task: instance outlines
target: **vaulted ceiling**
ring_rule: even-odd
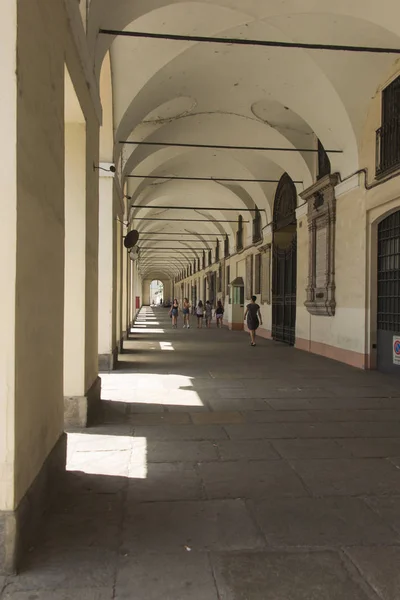
[[[100,34],[99,29],[348,45],[400,47],[400,8],[398,0],[250,0],[200,0],[196,2],[177,0],[91,0],[87,32],[98,78],[110,55],[113,107],[114,148],[113,157],[132,204],[141,206],[128,211],[132,224],[144,236],[145,232],[176,234],[192,232],[202,241],[206,234],[229,234],[232,248],[237,224],[223,221],[235,221],[240,213],[246,221],[251,221],[251,213],[242,210],[256,205],[262,210],[263,226],[271,221],[276,183],[220,181],[222,179],[279,180],[285,171],[292,177],[300,193],[315,180],[316,156],[301,150],[315,149],[318,138],[327,150],[339,150],[343,152],[329,155],[333,169],[345,177],[358,169],[363,128],[371,98],[396,59],[395,55],[340,52],[132,38]],[[275,147],[296,150],[289,152],[180,147],[176,146],[126,144],[121,141]],[[160,273],[164,264],[154,255],[154,259],[147,261],[146,274]],[[187,256],[183,248],[182,252],[161,252],[163,259],[174,256],[174,271]],[[217,181],[178,180],[170,177],[200,177],[221,179]],[[165,210],[170,206],[187,206],[202,209],[200,213],[192,210]],[[175,243],[157,242],[159,248],[185,245],[179,241]],[[170,221],[136,220],[156,217],[174,219]],[[236,207],[238,212],[223,211],[224,207]],[[206,211],[211,206],[220,207],[220,211]],[[210,246],[210,241],[204,242],[195,247]],[[204,219],[193,222],[178,219]],[[150,206],[166,207],[153,210]]]

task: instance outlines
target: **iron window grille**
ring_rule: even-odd
[[[382,97],[382,125],[376,132],[376,176],[378,177],[400,168],[400,77],[399,77],[383,90]]]
[[[239,214],[238,221],[238,227],[236,235],[236,250],[239,251],[243,250],[243,217]]]
[[[229,255],[229,237],[230,236],[226,235],[224,241],[224,255],[226,259]]]
[[[256,294],[260,294],[261,292],[261,254],[256,254],[255,257],[255,266],[254,287],[254,293]]]
[[[255,213],[253,221],[253,232],[252,239],[253,243],[257,243],[258,242],[262,239],[261,218],[261,214],[258,208],[256,207],[255,209]]]

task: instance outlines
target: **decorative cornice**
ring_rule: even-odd
[[[300,196],[303,200],[307,201],[310,197],[314,196],[319,193],[323,192],[326,188],[334,188],[338,184],[339,180],[339,173],[329,174],[322,178],[316,182],[311,186],[302,192],[301,191]]]
[[[353,190],[361,187],[361,174],[357,173],[349,178],[337,184],[335,188],[335,193],[336,199],[348,193]]]
[[[309,203],[305,202],[297,208],[295,212],[296,216],[297,221],[298,220],[303,217],[307,215],[308,211],[308,204]]]

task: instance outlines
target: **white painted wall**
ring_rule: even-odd
[[[17,210],[18,203],[17,188],[17,91],[16,68],[16,3],[9,2],[2,20],[4,28],[0,58],[0,78],[3,86],[1,103],[0,120],[0,164],[3,199],[0,203],[0,276],[3,283],[0,298],[0,329],[1,333],[0,356],[0,510],[12,510],[14,506],[14,463],[15,441],[15,340],[16,262]]]
[[[111,354],[113,350],[113,316],[114,274],[114,262],[113,258],[114,242],[113,234],[114,230],[113,209],[113,178],[109,176],[102,176],[102,172],[100,172],[99,191],[99,300],[98,326],[99,331],[98,354]]]
[[[66,123],[65,130],[65,274],[64,331],[64,396],[85,396],[85,385],[85,291],[86,269],[86,126],[79,123]]]

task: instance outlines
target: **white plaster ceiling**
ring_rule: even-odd
[[[310,185],[315,177],[315,155],[302,151],[289,152],[220,150],[119,144],[123,140],[284,147],[296,150],[315,148],[317,136],[326,148],[342,150],[342,154],[330,154],[332,166],[343,177],[358,169],[362,130],[371,98],[397,57],[393,55],[364,54],[152,40],[98,35],[99,28],[166,33],[335,44],[400,47],[400,6],[398,0],[274,0],[201,0],[194,2],[178,0],[91,0],[88,24],[88,38],[95,60],[95,71],[99,78],[105,56],[111,56],[113,125],[115,136],[113,158],[132,202],[144,206],[139,210],[131,210],[132,225],[140,231],[163,230],[179,233],[185,224],[181,222],[135,221],[135,217],[156,213],[149,206],[191,206],[248,207],[256,205],[262,210],[263,224],[270,223],[276,184],[137,179],[125,178],[129,174],[143,175],[225,177],[278,180],[285,171],[295,180],[299,191]],[[237,218],[238,213],[222,211],[208,214],[209,222],[192,224],[199,238],[203,232],[228,232],[233,249],[236,224],[216,223],[213,219]],[[194,211],[168,211],[168,218],[190,218]],[[246,235],[252,232],[248,225]]]

